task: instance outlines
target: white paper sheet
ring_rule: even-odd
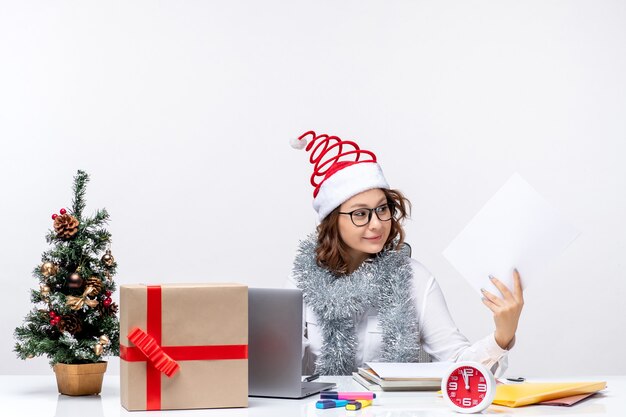
[[[389,378],[415,379],[419,378],[430,379],[442,378],[444,374],[451,366],[452,362],[413,363],[390,363],[368,362],[366,364],[378,374],[382,379]]]
[[[500,293],[487,277],[491,274],[513,290],[513,269],[517,268],[521,276],[523,288],[533,284],[547,264],[563,252],[580,233],[565,221],[550,204],[541,197],[517,172],[506,183],[484,206],[457,237],[452,241],[443,254],[464,278],[479,292],[482,287],[500,297]],[[550,277],[540,277],[546,280]]]

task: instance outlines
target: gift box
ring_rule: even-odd
[[[152,410],[243,407],[248,406],[248,295],[246,286],[238,284],[166,284],[160,285],[122,285],[120,291],[120,376],[121,404],[128,410]]]

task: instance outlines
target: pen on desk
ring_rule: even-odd
[[[510,377],[512,378],[506,378],[507,381],[516,382],[524,382],[525,380],[525,378],[523,377],[514,377],[516,378]]]
[[[317,373],[315,374],[314,374],[304,378],[303,382],[311,382],[319,378],[321,374]]]
[[[353,400],[348,402],[345,406],[346,410],[358,410],[362,408],[364,408],[371,405],[372,404],[372,400]]]
[[[326,391],[322,391],[320,394],[320,398],[325,399],[355,400],[372,400],[376,398],[376,394],[371,392],[348,392]]]

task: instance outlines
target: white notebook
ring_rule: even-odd
[[[381,378],[386,380],[403,379],[441,379],[446,371],[453,364],[450,362],[412,363],[390,363],[369,362],[365,363]]]

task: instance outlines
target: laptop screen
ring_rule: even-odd
[[[280,397],[299,397],[301,392],[302,360],[302,294],[299,289],[249,288],[249,395]]]

